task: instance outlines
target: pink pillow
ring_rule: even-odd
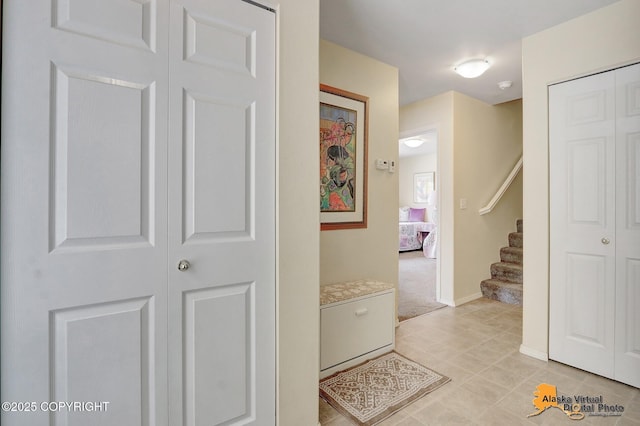
[[[423,222],[425,219],[425,208],[415,209],[417,208],[410,208],[409,215],[409,221],[412,222]]]

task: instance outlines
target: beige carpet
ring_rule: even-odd
[[[425,258],[421,250],[405,252],[399,253],[399,281],[398,304],[398,318],[401,321],[439,309],[447,305],[436,302],[436,259],[431,259]]]
[[[320,381],[320,396],[338,411],[347,417],[358,425],[369,426],[375,425],[407,405],[450,381],[448,377],[439,374],[393,351],[342,372],[339,372]]]

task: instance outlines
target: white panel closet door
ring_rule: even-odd
[[[171,10],[171,62],[169,182],[170,215],[169,252],[169,369],[170,396],[170,425],[275,425],[275,93],[275,16],[272,12],[238,0],[183,0],[173,2]],[[189,270],[180,272],[176,266],[182,258],[191,263]]]
[[[617,102],[616,113],[616,166],[617,174],[616,219],[617,228],[616,241],[616,333],[615,379],[640,388],[640,64],[616,70],[616,98]]]
[[[2,306],[2,401],[109,401],[106,412],[44,411],[39,404],[35,412],[2,412],[2,425],[166,425],[167,340],[166,239],[167,216],[166,127],[167,115],[168,3],[159,1],[37,0],[5,0],[2,84]]]
[[[640,261],[640,125],[640,64],[556,85],[549,87],[550,169],[550,337],[549,347],[550,358],[635,386],[640,386]]]
[[[550,358],[608,377],[613,377],[615,289],[615,246],[612,242],[615,231],[614,183],[615,179],[615,132],[614,73],[606,73],[549,87],[550,167],[550,243],[550,267],[551,277],[550,300]]]
[[[107,409],[100,412],[45,411],[0,413],[2,425],[275,425],[275,13],[239,0],[111,0],[5,0],[2,79],[1,234],[1,392],[3,401],[107,401]],[[177,266],[180,259],[189,260],[190,268],[179,272]]]

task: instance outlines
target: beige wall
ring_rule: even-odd
[[[439,300],[444,303],[454,305],[453,288],[453,267],[454,263],[453,240],[453,98],[453,92],[449,92],[404,106],[400,110],[400,133],[402,138],[418,135],[432,129],[437,132],[438,146],[437,158],[438,170],[438,179],[436,179],[436,188],[438,192],[438,211],[439,215],[438,234],[437,280],[440,284],[437,290]]]
[[[414,174],[426,172],[436,172],[436,183],[438,179],[437,174],[437,153],[400,158],[398,161],[399,189],[399,207],[406,206],[424,208],[428,205],[425,203],[413,203],[414,196],[413,192],[414,182]]]
[[[368,227],[364,229],[322,231],[320,241],[320,283],[324,284],[366,278],[370,278],[396,284],[398,277],[398,208],[398,174],[376,169],[373,162],[376,158],[397,161],[398,153],[398,70],[393,67],[326,41],[320,41],[320,83],[369,97],[368,150]],[[314,146],[317,164],[318,149],[317,142]],[[316,210],[319,206],[316,193]],[[302,142],[308,139],[298,138]],[[315,126],[317,139],[317,122]]]
[[[318,140],[318,61],[319,7],[318,0],[280,0],[278,6],[279,52],[279,136],[278,216],[280,224],[278,232],[279,244],[278,275],[278,386],[277,417],[279,426],[318,425],[319,319],[319,219],[317,194],[311,190],[317,188],[319,168],[317,143],[305,142]]]
[[[640,61],[640,26],[637,21],[640,16],[640,2],[636,0],[623,0],[612,5],[575,19],[524,39],[523,43],[524,153],[524,221],[526,229],[526,249],[524,253],[524,292],[523,335],[522,352],[545,360],[548,354],[549,258],[549,235],[548,142],[548,110],[547,85]]]
[[[438,129],[438,177],[436,181],[439,199],[439,235],[440,253],[438,259],[440,290],[439,300],[450,305],[462,304],[480,296],[480,282],[490,276],[490,264],[499,261],[499,248],[507,245],[507,234],[515,230],[515,219],[522,217],[522,182],[519,176],[491,214],[480,216],[477,211],[488,202],[507,176],[520,157],[522,146],[522,102],[518,101],[492,106],[456,92],[448,92],[401,108],[400,119],[401,136],[407,137],[429,129]],[[461,198],[467,198],[467,209],[461,210],[458,205]]]
[[[491,213],[479,215],[478,210],[487,204],[504,181],[522,154],[522,101],[518,100],[493,106],[459,93],[454,93],[454,257],[455,261],[454,274],[455,279],[454,298],[456,304],[480,297],[480,282],[490,277],[490,265],[499,261],[499,249],[508,245],[508,233],[516,231],[515,220],[522,217],[522,180],[517,177]],[[467,199],[467,209],[460,209],[459,203],[461,199]]]

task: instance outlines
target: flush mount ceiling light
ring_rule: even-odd
[[[424,142],[424,140],[418,139],[408,139],[403,141],[403,143],[407,146],[411,148],[415,148],[421,146]]]
[[[484,59],[473,59],[464,62],[458,65],[454,69],[454,71],[463,77],[468,78],[475,78],[481,75],[488,69],[490,65],[488,61]]]

